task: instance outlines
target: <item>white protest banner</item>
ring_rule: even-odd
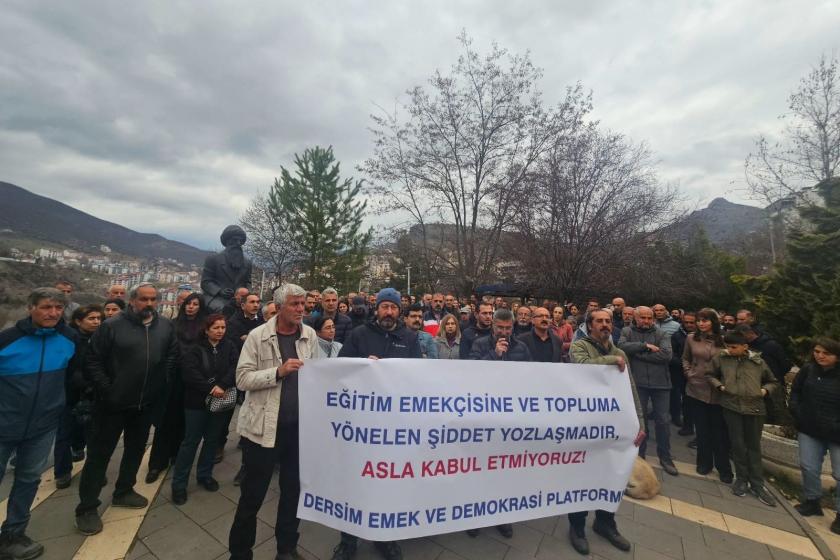
[[[300,469],[301,493],[297,516],[371,540],[396,540],[507,523],[577,511],[598,509],[617,510],[637,451],[632,443],[639,429],[628,377],[613,366],[484,361],[384,359],[344,359],[308,360],[299,375]]]

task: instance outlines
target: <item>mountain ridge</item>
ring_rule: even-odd
[[[147,259],[172,259],[188,265],[201,265],[209,253],[184,243],[168,239],[158,234],[138,232],[112,222],[107,221],[72,207],[57,200],[34,193],[22,187],[0,180],[0,230],[10,230],[15,235],[65,246],[82,252],[99,253],[101,245],[106,245],[113,251],[120,254]]]

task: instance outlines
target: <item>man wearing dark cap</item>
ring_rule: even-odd
[[[246,241],[246,234],[239,226],[231,225],[224,229],[220,238],[222,245],[226,248],[221,252],[207,257],[202,271],[201,288],[205,296],[209,310],[213,313],[219,313],[230,303],[234,296],[236,288],[242,287],[250,289],[251,285],[252,263],[244,256],[242,247]]]
[[[406,327],[400,319],[401,294],[393,288],[384,288],[376,296],[376,304],[373,320],[352,329],[337,357],[348,357],[378,359],[383,358],[422,358],[417,334]],[[349,560],[354,558],[359,540],[356,536],[342,532],[340,544],[335,548],[332,560]],[[402,560],[402,552],[397,542],[374,542],[376,547],[386,560]]]

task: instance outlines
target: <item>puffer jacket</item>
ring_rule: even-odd
[[[85,373],[95,389],[100,406],[111,412],[154,407],[167,399],[169,384],[175,376],[180,354],[178,341],[173,323],[156,315],[150,324],[145,325],[137,314],[127,311],[104,322],[92,336],[85,365]]]
[[[247,392],[239,413],[237,429],[238,433],[253,442],[266,448],[274,448],[280,408],[282,381],[277,378],[277,368],[282,365],[276,329],[277,315],[266,323],[252,330],[246,339],[240,354],[236,370],[236,385],[239,390]],[[300,337],[296,341],[296,351],[299,359],[303,361],[321,357],[317,334],[309,325],[302,324]]]
[[[623,329],[617,346],[628,355],[630,360],[631,370],[637,386],[652,389],[671,389],[671,382],[669,364],[672,354],[670,335],[655,326],[643,330],[635,325]],[[647,343],[659,347],[659,352],[651,352],[647,347]]]
[[[41,435],[57,428],[65,403],[65,381],[66,371],[75,351],[76,333],[60,320],[56,328],[36,328],[29,317],[18,322],[12,327],[0,332],[0,429],[0,441],[17,441]]]
[[[717,391],[713,391],[705,376],[710,372],[712,359],[720,353],[723,348],[716,346],[711,338],[698,336],[697,332],[686,337],[682,358],[683,370],[686,380],[686,392],[688,396],[708,404],[719,404],[720,399]]]
[[[366,358],[370,356],[375,356],[379,358],[422,358],[421,350],[417,333],[400,324],[393,331],[387,331],[381,328],[375,319],[365,324],[356,327],[347,338],[339,353],[339,357],[353,357]]]
[[[724,408],[743,415],[766,415],[766,409],[765,402],[760,390],[764,389],[769,393],[777,387],[777,381],[772,372],[758,354],[751,351],[744,357],[734,357],[725,349],[712,359],[710,371],[706,376],[713,389],[720,393],[720,404]],[[719,389],[724,386],[724,390]]]
[[[790,400],[790,410],[794,418],[796,426],[799,431],[817,439],[840,444],[840,371],[837,367],[827,370],[812,362],[808,362],[801,368],[792,385]]]
[[[532,359],[530,352],[525,344],[514,337],[509,339],[508,351],[500,357],[496,355],[496,337],[489,335],[478,339],[473,343],[469,358],[472,360],[490,360],[513,361],[523,361],[530,362]]]

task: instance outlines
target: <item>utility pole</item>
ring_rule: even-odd
[[[407,265],[406,267],[407,273],[407,295],[411,297],[411,265]]]

